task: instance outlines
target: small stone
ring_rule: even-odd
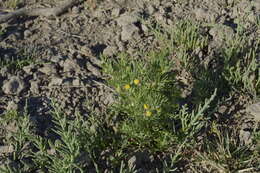
[[[214,40],[218,40],[221,41],[225,39],[229,40],[232,39],[233,39],[234,32],[232,28],[228,26],[224,25],[218,25],[216,26],[212,28],[211,28],[209,32],[212,37],[213,35]]]
[[[246,112],[254,116],[255,121],[258,121],[259,123],[260,119],[260,102],[257,102],[257,103],[250,105],[246,108]]]
[[[34,69],[34,65],[30,64],[30,65],[25,66],[22,68],[24,72],[28,74],[32,74],[32,70]]]
[[[69,58],[65,60],[63,64],[63,66],[64,72],[75,71],[75,72],[79,72],[81,68],[80,68],[79,64],[76,64],[78,63],[74,60]]]
[[[135,155],[131,157],[128,161],[128,167],[131,168],[135,168],[136,166],[137,159]]]
[[[120,14],[120,8],[114,8],[111,13],[112,16],[114,17],[118,17]]]
[[[47,75],[56,74],[57,72],[56,66],[53,64],[45,64],[43,67],[39,68],[39,71]]]
[[[159,22],[163,22],[165,18],[162,16],[164,15],[159,12],[155,12],[157,13],[154,13],[155,20]]]
[[[108,56],[113,56],[117,51],[117,47],[113,46],[109,46],[105,48],[103,52],[103,55]]]
[[[138,21],[138,16],[134,13],[130,14],[126,14],[121,16],[116,20],[118,25],[120,26],[124,26],[135,23]]]
[[[106,95],[103,99],[102,99],[104,104],[106,105],[110,105],[115,102],[114,95],[111,93],[107,94]]]
[[[248,145],[252,143],[251,133],[248,131],[240,130],[239,134],[239,138],[242,143],[246,145]]]
[[[60,61],[64,60],[64,57],[60,56],[62,55],[58,55],[56,56],[52,56],[52,58],[50,58],[50,61],[56,63],[60,62]]]
[[[206,9],[202,8],[195,8],[197,9],[193,9],[195,10],[193,11],[197,20],[206,21],[208,22],[213,21],[215,20],[216,16],[215,16],[216,14]]]
[[[150,4],[147,8],[148,10],[148,14],[151,15],[155,12],[155,8],[151,5]]]
[[[25,30],[24,33],[24,38],[27,38],[31,36],[32,34],[33,33],[29,30]]]
[[[72,85],[75,86],[80,86],[81,83],[79,79],[75,79],[72,81]]]
[[[73,14],[79,14],[80,12],[80,11],[79,7],[75,6],[74,6],[71,11]]]
[[[31,81],[30,86],[31,84],[30,90],[32,93],[37,94],[39,93],[39,82],[37,81]]]
[[[10,101],[7,106],[7,109],[8,111],[13,110],[18,110],[18,104],[13,101]]]
[[[10,146],[0,146],[0,154],[12,153],[14,150],[14,149],[13,145],[8,145]]]
[[[94,11],[93,16],[97,18],[101,18],[103,15],[103,11],[99,9],[98,9]]]
[[[1,73],[3,77],[7,77],[9,71],[7,67],[5,66],[6,67],[1,67],[0,72]]]
[[[25,87],[24,81],[18,77],[16,76],[12,76],[11,78],[5,81],[4,80],[4,85],[2,87],[3,92],[6,94],[16,95],[17,94],[18,96]]]
[[[48,86],[58,86],[62,85],[63,81],[63,79],[59,77],[52,77],[52,78]]]
[[[143,32],[148,32],[149,30],[147,26],[143,24],[141,24],[141,28]]]
[[[139,29],[134,25],[132,24],[128,24],[130,25],[123,26],[121,34],[121,37],[122,41],[127,41],[132,39],[134,34],[137,33],[138,33]]]
[[[101,73],[99,69],[93,65],[91,64],[93,63],[87,63],[87,69],[91,72],[96,76],[101,76]]]

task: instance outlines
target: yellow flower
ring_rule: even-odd
[[[126,84],[125,86],[124,84],[124,89],[128,90],[129,89],[132,87],[128,84]]]
[[[149,105],[145,104],[143,105],[144,109],[147,109],[145,110],[149,109]]]
[[[136,85],[140,84],[140,80],[136,79],[134,81],[135,86]]]
[[[151,111],[146,111],[145,116],[149,117],[153,114],[152,113]]]

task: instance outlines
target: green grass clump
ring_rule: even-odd
[[[31,46],[30,46],[19,50],[17,54],[17,55],[11,57],[5,58],[0,58],[0,68],[7,67],[5,68],[10,69],[11,72],[15,72],[22,69],[23,67],[31,64],[35,64],[39,63],[36,58],[37,58],[37,47]]]
[[[203,113],[209,105],[210,101],[214,99],[214,93],[209,102],[208,100],[204,105],[197,110],[191,113],[190,114],[186,106],[182,107],[178,106],[181,99],[180,92],[176,83],[174,72],[171,70],[174,64],[171,60],[167,58],[167,50],[157,52],[153,52],[144,57],[144,59],[132,59],[128,56],[124,54],[120,55],[119,59],[113,60],[106,58],[103,67],[104,72],[109,75],[108,84],[116,89],[118,99],[112,107],[113,113],[120,117],[120,123],[118,130],[128,142],[129,146],[146,149],[153,151],[163,151],[167,150],[173,146],[180,144],[200,130],[203,125],[203,123],[207,117],[203,117]]]
[[[23,4],[23,1],[19,0],[8,0],[4,1],[2,5],[3,5],[4,8],[10,9],[14,9],[18,8],[19,5]]]

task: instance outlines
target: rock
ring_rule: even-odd
[[[110,105],[115,102],[114,95],[111,93],[107,93],[102,100],[105,106],[106,104],[106,106]]]
[[[216,18],[217,15],[213,12],[203,8],[197,8],[193,10],[193,14],[194,13],[197,20],[210,22],[214,22]]]
[[[39,68],[38,72],[39,71],[47,75],[56,74],[57,72],[56,66],[53,64],[44,64],[44,66],[40,68]]]
[[[137,159],[136,156],[132,156],[128,161],[128,167],[131,168],[135,168],[136,166]]]
[[[5,94],[18,95],[21,93],[21,92],[25,87],[24,81],[18,77],[16,76],[12,76],[11,78],[6,80],[5,82],[4,80],[4,86],[3,84],[2,89]]]
[[[64,72],[74,71],[76,72],[80,72],[80,68],[81,69],[78,63],[73,59],[67,58],[69,59],[66,59],[62,65],[63,67]]]
[[[98,18],[102,18],[103,14],[103,11],[100,9],[96,9],[93,14],[94,17]]]
[[[251,133],[248,131],[246,131],[242,129],[243,130],[240,130],[239,134],[239,138],[242,143],[242,144],[247,145],[248,145],[252,143]]]
[[[135,168],[139,168],[142,167],[143,164],[146,163],[150,162],[150,160],[148,152],[144,151],[145,152],[136,152],[128,161],[128,166],[133,168],[133,165]]]
[[[87,62],[87,69],[91,72],[96,76],[101,76],[101,73],[99,69],[93,65],[91,65],[93,64],[89,62],[88,64]]]
[[[250,105],[246,108],[246,112],[254,116],[255,121],[260,122],[260,102],[257,102],[257,103]]]
[[[14,149],[13,145],[8,145],[10,146],[0,146],[0,152],[1,156],[3,154],[5,154],[14,152]]]
[[[30,83],[31,87],[30,85],[30,91],[34,94],[38,94],[39,92],[39,81],[31,81]]]
[[[25,39],[31,36],[32,34],[33,33],[29,30],[25,30],[24,33],[24,37]]]
[[[75,6],[71,8],[73,9],[70,11],[74,14],[79,14],[80,12],[80,11],[79,7]]]
[[[123,26],[121,34],[121,37],[122,41],[127,41],[132,39],[134,34],[137,33],[138,33],[139,29],[134,25],[132,24],[128,24],[130,25]]]
[[[120,14],[120,8],[114,8],[111,13],[112,16],[114,17],[118,17]]]
[[[120,26],[124,26],[135,23],[138,21],[138,15],[134,13],[130,14],[121,15],[117,20],[116,19],[118,25]]]
[[[218,25],[214,26],[214,27],[210,29],[209,33],[214,39],[215,40],[222,41],[226,39],[227,40],[233,39],[234,32],[232,28],[228,26],[224,25]]]
[[[48,86],[58,86],[62,85],[63,81],[63,79],[59,77],[55,76],[53,77],[52,77],[50,82]]]
[[[51,62],[57,63],[65,59],[63,58],[65,57],[60,56],[62,55],[58,55],[56,56],[52,56],[50,59]]]
[[[150,4],[147,8],[148,12],[149,15],[153,15],[154,11],[155,13],[155,8],[151,5]]]
[[[103,55],[108,56],[113,56],[117,51],[117,47],[113,46],[109,46],[105,48],[103,52]]]
[[[143,32],[148,32],[149,31],[148,27],[144,24],[141,24],[141,28]]]
[[[80,86],[81,84],[80,80],[79,79],[75,79],[72,81],[72,85],[75,86]]]
[[[33,68],[34,70],[34,65],[32,64],[25,66],[22,68],[24,72],[28,74],[32,74]]]
[[[8,112],[10,110],[18,110],[18,106],[19,107],[17,103],[13,101],[9,101],[11,102],[8,102],[7,108]]]
[[[0,75],[1,73],[3,77],[7,77],[7,76],[9,72],[8,68],[5,66],[6,67],[1,67],[0,71]]]

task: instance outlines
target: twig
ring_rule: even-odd
[[[64,0],[62,4],[56,7],[50,8],[32,8],[26,7],[16,10],[16,11],[1,15],[0,16],[0,24],[8,21],[15,18],[23,16],[43,16],[47,17],[52,16],[58,16],[62,14],[66,11],[73,6],[78,4],[83,1],[79,0]]]

